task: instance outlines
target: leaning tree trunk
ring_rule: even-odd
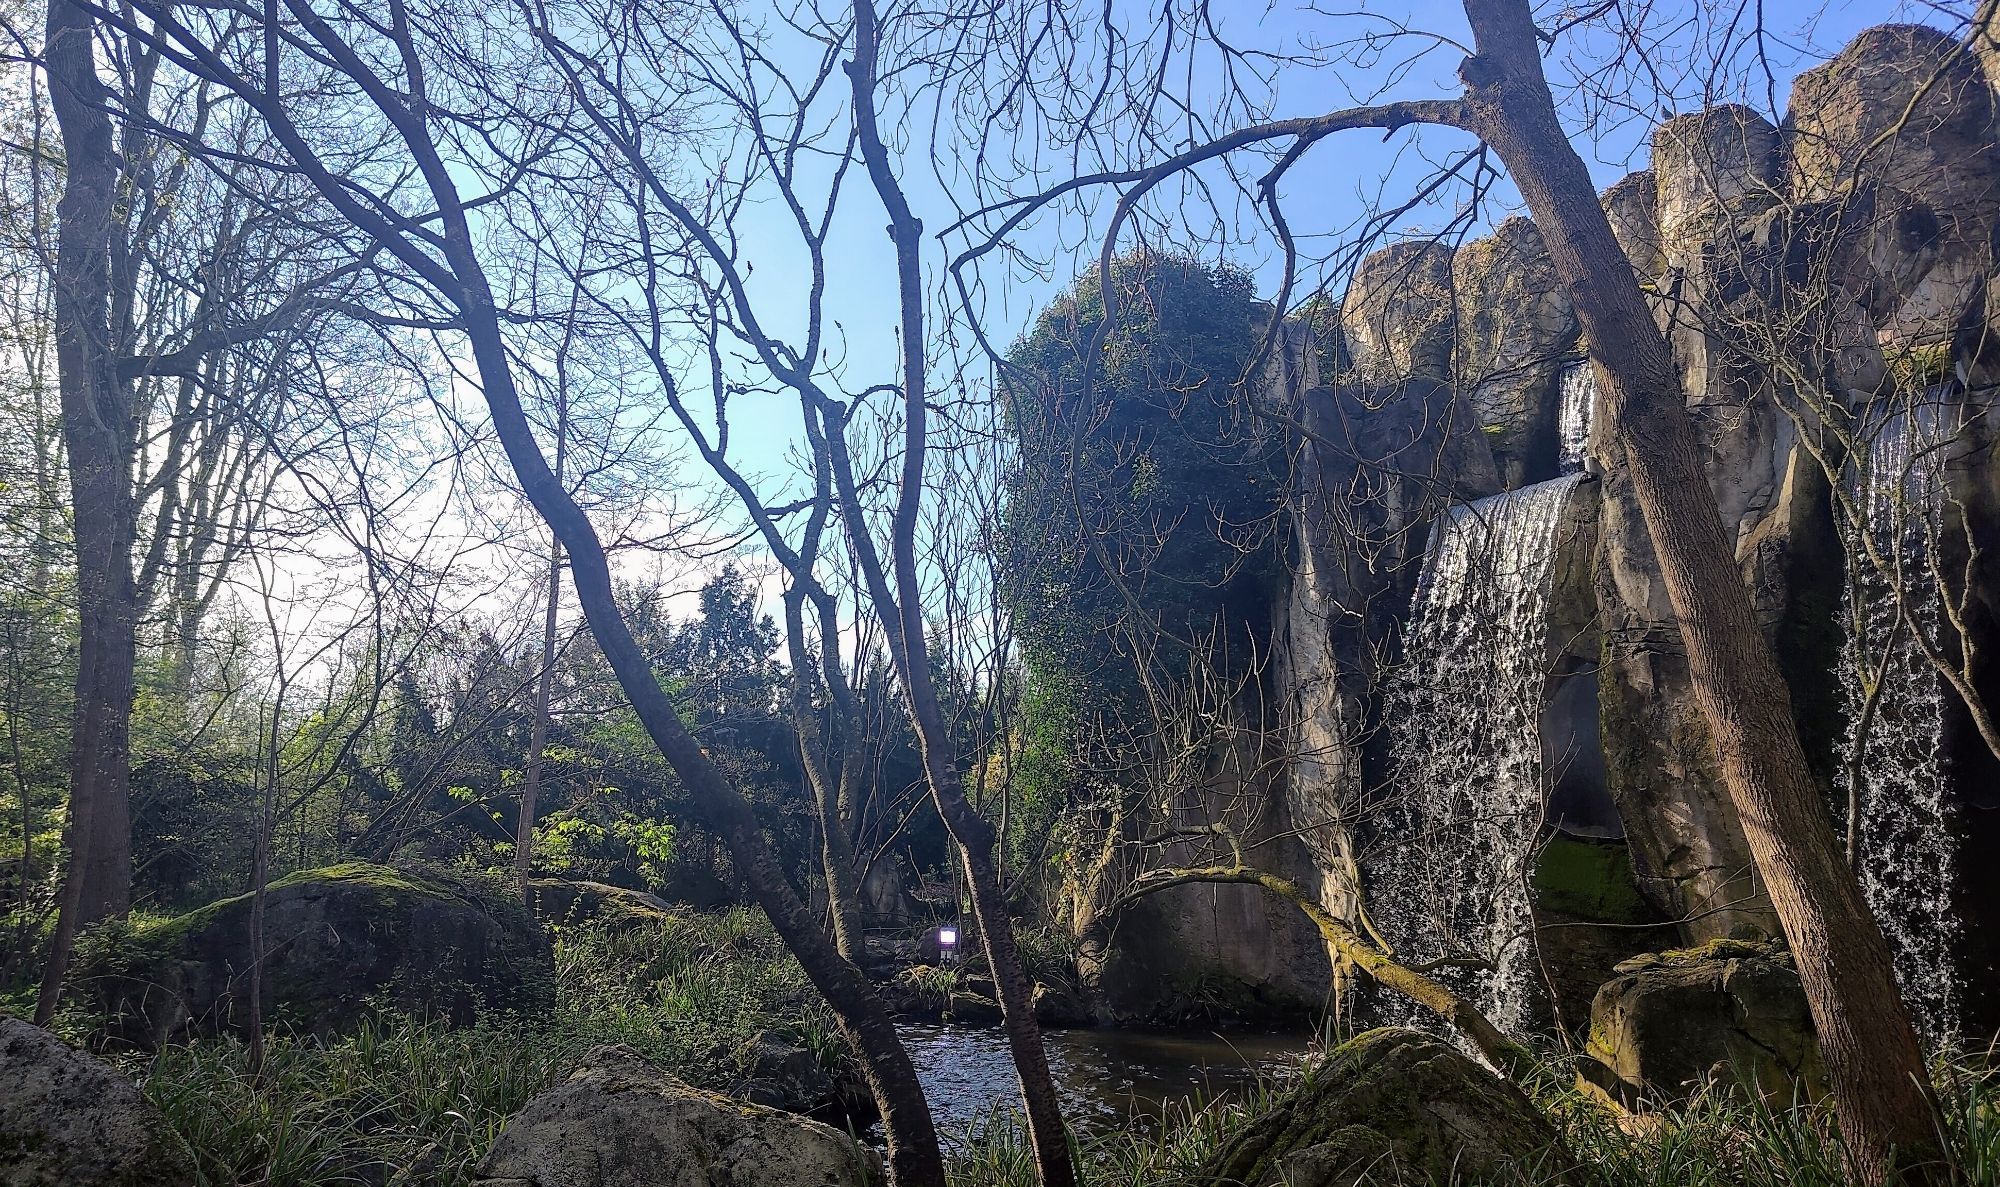
[[[932,675],[914,541],[924,492],[927,439],[927,362],[921,258],[922,224],[910,207],[880,132],[876,101],[880,29],[872,0],[853,0],[855,54],[849,65],[857,147],[889,219],[888,232],[897,260],[904,450],[888,551],[895,586],[885,574],[856,485],[840,413],[828,408],[826,440],[849,536],[871,600],[884,629],[919,744],[919,752],[935,807],[960,851],[978,931],[1001,1006],[1003,1028],[1020,1085],[1030,1141],[1042,1187],[1075,1187],[1076,1175],[1070,1144],[999,874],[993,828],[968,802]]]
[[[456,201],[447,201],[444,223],[449,255],[459,284],[458,303],[496,435],[527,498],[551,528],[570,560],[571,581],[587,623],[638,719],[730,851],[733,863],[779,934],[833,1010],[843,1032],[861,1054],[864,1076],[882,1113],[893,1175],[898,1187],[944,1187],[945,1177],[936,1131],[920,1081],[883,1000],[858,967],[842,957],[809,908],[793,890],[753,810],[708,756],[680,719],[616,602],[607,555],[586,515],[550,469],[535,440],[513,380],[495,305],[476,258],[470,227]],[[441,163],[428,163],[427,179],[437,194],[450,193]]]
[[[73,0],[51,0],[47,11],[45,57],[51,103],[63,140],[66,166],[57,212],[58,245],[53,292],[59,393],[72,494],[80,639],[73,726],[68,835],[70,854],[62,890],[57,927],[37,1006],[38,1021],[53,1017],[77,930],[88,923],[123,915],[130,906],[129,729],[133,695],[137,609],[130,560],[135,535],[131,492],[132,412],[116,373],[110,330],[110,259],[119,170],[108,107],[111,98],[95,71],[92,18]]]
[[[1827,1065],[1852,1174],[1879,1183],[1898,1165],[1921,1166],[1937,1159],[1937,1115],[1916,1033],[1898,992],[1887,944],[1845,862],[1796,730],[1787,687],[1759,625],[1707,479],[1676,367],[1596,195],[1591,179],[1560,123],[1542,68],[1531,11],[1524,0],[1465,0],[1479,52],[1462,65],[1470,128],[1499,154],[1525,199],[1588,339],[1614,441],[1640,505],[1687,649],[1694,695],[1715,741],[1723,777],[1740,816],[1757,865],[1795,956]]]

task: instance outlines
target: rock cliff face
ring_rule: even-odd
[[[2000,646],[2000,479],[1990,407],[2000,387],[2000,307],[1994,247],[2000,212],[1995,90],[1973,57],[1936,29],[1897,25],[1868,30],[1828,64],[1798,77],[1782,127],[1746,107],[1726,106],[1671,119],[1656,132],[1651,168],[1612,185],[1601,201],[1670,342],[1705,452],[1708,481],[1792,688],[1793,706],[1837,824],[1845,828],[1853,722],[1840,680],[1863,499],[1873,434],[1902,433],[1922,402],[1944,427],[1943,484],[1927,547],[1948,612],[1929,637],[1948,662]],[[1301,434],[1295,576],[1281,614],[1279,688],[1290,710],[1289,812],[1312,859],[1323,903],[1354,918],[1370,836],[1367,801],[1397,789],[1380,747],[1382,692],[1432,522],[1444,506],[1555,477],[1561,463],[1563,368],[1588,353],[1533,224],[1517,217],[1457,250],[1414,240],[1380,250],[1358,266],[1337,326],[1352,367],[1293,396]],[[1569,513],[1582,519],[1557,561],[1548,603],[1551,679],[1543,728],[1552,827],[1627,853],[1642,902],[1624,904],[1633,922],[1670,921],[1685,943],[1776,932],[1692,691],[1679,629],[1614,439],[1592,424],[1587,480]],[[1952,845],[1980,838],[2000,770],[1969,703],[2000,704],[2000,665],[1978,661],[1934,679],[1945,722],[1936,741]],[[1971,863],[1953,892],[1974,918],[2000,899],[2000,879]],[[1961,977],[1991,982],[2000,958],[1972,935],[1961,946]],[[1572,895],[1542,945],[1579,933]],[[1607,967],[1616,946],[1568,962],[1571,969]]]

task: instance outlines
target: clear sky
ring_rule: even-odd
[[[1606,32],[1569,35],[1549,62],[1551,80],[1564,94],[1575,126],[1594,129],[1581,143],[1601,188],[1645,163],[1647,137],[1660,116],[1730,99],[1781,115],[1792,76],[1835,52],[1860,28],[1898,19],[1956,27],[1970,7],[1859,0],[1747,0],[1749,7],[1700,7],[1691,0],[1656,0],[1645,18],[1659,77],[1641,78],[1605,70],[1612,42]],[[1462,10],[1454,1],[1430,0],[1342,13],[1332,0],[1216,0],[1222,36],[1243,48],[1288,57],[1268,69],[1269,108],[1278,116],[1313,114],[1379,98],[1437,97],[1453,94],[1460,49],[1443,41],[1411,63],[1406,38],[1357,63],[1340,48],[1362,34],[1404,28],[1425,30],[1461,44],[1469,40]],[[1470,141],[1434,129],[1423,133],[1350,132],[1320,143],[1288,174],[1284,204],[1304,252],[1323,255],[1337,248],[1361,213],[1406,193],[1436,162]],[[833,274],[829,314],[840,327],[846,386],[853,390],[894,379],[896,291],[881,209],[858,177],[850,179],[828,254]],[[987,328],[1003,346],[1041,305],[1094,257],[1093,220],[1081,215],[1042,220],[1016,237],[1047,264],[1048,278],[1002,277],[989,269]],[[911,200],[931,233],[952,223],[965,190],[945,138],[911,118],[892,132]],[[774,325],[794,327],[803,274],[783,246],[793,240],[787,212],[770,202],[749,216],[757,293],[775,311]],[[795,436],[796,411],[787,398],[749,396],[733,448],[751,470],[777,476]],[[1275,292],[1281,270],[1275,242],[1247,218],[1223,252],[1256,273],[1267,296]],[[1464,205],[1465,190],[1449,189],[1400,220],[1397,229],[1436,229]],[[1713,46],[1740,43],[1739,30],[1761,10],[1765,35],[1761,47],[1746,46],[1718,66]],[[1195,61],[1182,82],[1197,98],[1220,85],[1211,59]],[[1513,212],[1514,195],[1503,182],[1481,212],[1486,225]],[[1160,5],[1116,0],[1123,19],[1141,23]],[[927,248],[932,279],[937,281],[951,250],[933,238]],[[1197,232],[1205,232],[1206,207],[1189,214]],[[1050,185],[1068,174],[1054,167],[1040,180]],[[1264,165],[1248,159],[1244,167],[1254,176]],[[1599,95],[1576,87],[1581,75]]]

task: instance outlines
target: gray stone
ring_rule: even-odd
[[[1076,993],[1065,987],[1039,983],[1034,986],[1032,1001],[1037,1020],[1043,1027],[1066,1028],[1089,1026],[1093,1020],[1086,1004]]]
[[[1285,1099],[1231,1136],[1192,1177],[1202,1187],[1354,1187],[1366,1183],[1485,1182],[1516,1175],[1524,1182],[1555,1184],[1576,1181],[1576,1167],[1555,1130],[1521,1091],[1442,1042],[1413,1031],[1382,1028],[1343,1043]]]
[[[761,1105],[801,1114],[832,1112],[840,1101],[840,1085],[812,1052],[769,1030],[757,1034],[733,1054],[738,1076],[730,1095]]]
[[[1458,387],[1478,416],[1505,487],[1514,488],[1554,475],[1556,468],[1555,438],[1560,406],[1560,377],[1578,342],[1576,317],[1533,222],[1518,217],[1505,220],[1490,236],[1464,244],[1452,257],[1457,337],[1456,364]]]
[[[562,1084],[532,1099],[520,1114],[511,1119],[477,1169],[473,1182],[481,1187],[868,1187],[873,1168],[871,1157],[844,1134],[816,1122],[691,1087],[652,1066],[628,1047],[616,1046],[592,1050]]]
[[[0,1187],[183,1187],[193,1176],[181,1146],[135,1084],[112,1067],[28,1023],[0,1015]]]
[[[1652,171],[1656,184],[1656,218],[1664,262],[1669,267],[1681,265],[1708,239],[1779,203],[1782,197],[1781,136],[1779,130],[1755,111],[1739,105],[1725,105],[1668,120],[1655,131]]]
[[[998,1026],[1003,1020],[1002,1006],[993,997],[973,992],[955,992],[950,996],[946,1010],[947,1016],[952,1022],[976,1026]]]
[[[1580,1065],[1580,1082],[1632,1110],[1681,1102],[1697,1086],[1714,1083],[1751,1090],[1777,1105],[1790,1105],[1799,1094],[1816,1098],[1824,1093],[1824,1074],[1805,996],[1788,953],[1774,945],[1718,940],[1694,949],[1639,956],[1621,964],[1593,1001],[1589,1044]]]
[[[1788,113],[1794,200],[1839,202],[1854,212],[1857,226],[1844,238],[1862,244],[1873,280],[1869,296],[1885,345],[1893,351],[1949,340],[1970,305],[1980,299],[1992,267],[1992,238],[2000,205],[2000,147],[1995,144],[1993,96],[1977,64],[1945,33],[1920,25],[1885,25],[1862,31],[1834,60],[1795,79]]]
[[[1396,382],[1411,377],[1450,381],[1454,348],[1452,279],[1453,251],[1440,242],[1412,240],[1382,249],[1367,256],[1358,266],[1341,307],[1341,330],[1357,376],[1370,383]]]
[[[1661,273],[1665,265],[1660,243],[1660,233],[1657,214],[1658,184],[1654,174],[1648,170],[1630,174],[1603,192],[1600,199],[1615,237],[1643,283],[1649,283]]]

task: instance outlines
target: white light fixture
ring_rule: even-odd
[[[940,927],[938,931],[938,942],[942,948],[954,948],[958,941],[958,932],[956,928],[950,927]]]

